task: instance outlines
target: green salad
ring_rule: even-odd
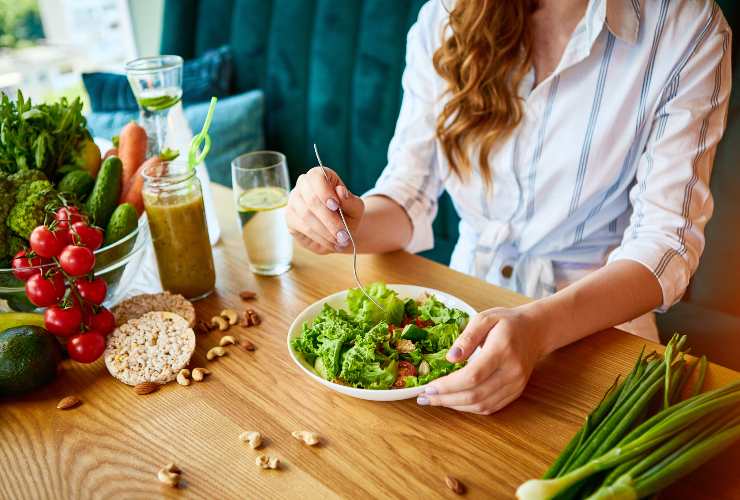
[[[315,372],[324,379],[345,385],[367,389],[407,388],[425,384],[461,368],[463,363],[451,363],[446,360],[446,353],[467,324],[468,314],[458,309],[446,307],[431,294],[418,300],[399,298],[397,293],[382,283],[372,283],[366,290],[385,310],[380,309],[358,289],[350,289],[347,295],[347,310],[334,308],[326,303],[321,312],[311,323],[303,322],[301,335],[292,340],[292,348],[314,367]]]

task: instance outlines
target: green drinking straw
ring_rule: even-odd
[[[188,156],[188,163],[191,170],[195,169],[196,165],[204,161],[211,148],[211,139],[208,133],[217,100],[215,96],[211,98],[211,99],[208,111],[202,130],[198,134],[193,137]],[[202,144],[202,150],[200,150]]]

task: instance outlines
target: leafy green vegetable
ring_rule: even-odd
[[[401,338],[414,341],[418,341],[425,340],[429,335],[428,331],[423,329],[419,327],[414,324],[407,324],[403,329],[401,334]]]
[[[457,324],[460,329],[464,329],[468,319],[468,315],[464,312],[460,310],[447,307],[439,301],[433,296],[428,296],[419,306],[419,318],[425,321],[431,321],[436,324],[453,322]]]
[[[40,170],[49,178],[55,177],[57,170],[63,166],[79,163],[79,151],[90,137],[82,111],[82,101],[78,98],[71,102],[64,98],[55,103],[33,105],[30,99],[26,99],[19,90],[15,102],[4,94],[0,100],[0,171],[11,173],[26,169]]]
[[[464,365],[447,362],[445,357],[448,349],[460,333],[469,316],[462,311],[446,307],[431,296],[423,301],[430,310],[434,309],[434,317],[445,321],[436,323],[431,316],[424,320],[420,317],[421,308],[418,302],[412,299],[403,300],[381,282],[368,285],[368,293],[386,309],[385,313],[376,306],[358,289],[349,290],[347,297],[348,311],[333,308],[326,303],[312,323],[303,323],[301,335],[292,340],[292,348],[314,367],[315,372],[325,379],[365,389],[388,389],[392,387],[412,387],[423,384],[450,373]],[[409,376],[406,369],[399,375],[399,360],[411,363],[417,371],[417,376]],[[419,324],[430,325],[422,328]]]
[[[366,289],[369,295],[378,302],[385,311],[381,310],[366,297],[359,288],[349,290],[347,297],[347,302],[349,310],[355,319],[361,323],[368,325],[372,325],[376,324],[380,321],[385,321],[390,324],[400,324],[403,320],[405,309],[405,305],[403,301],[399,299],[396,292],[387,288],[385,284],[381,283],[373,283],[366,287]]]

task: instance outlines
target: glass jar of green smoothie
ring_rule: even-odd
[[[162,162],[146,168],[143,173],[144,180],[143,197],[158,266],[161,283],[165,290],[182,295],[188,299],[195,300],[205,297],[213,291],[215,284],[215,274],[212,250],[209,240],[201,185],[193,169],[185,162]]]

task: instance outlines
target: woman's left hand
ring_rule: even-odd
[[[431,382],[425,393],[416,398],[420,405],[446,406],[457,410],[486,415],[494,413],[519,397],[523,390],[537,361],[545,354],[542,339],[543,332],[528,308],[494,308],[482,312],[473,318],[448,352],[447,359],[453,363],[468,359],[480,344],[481,350],[466,366],[449,375]]]

